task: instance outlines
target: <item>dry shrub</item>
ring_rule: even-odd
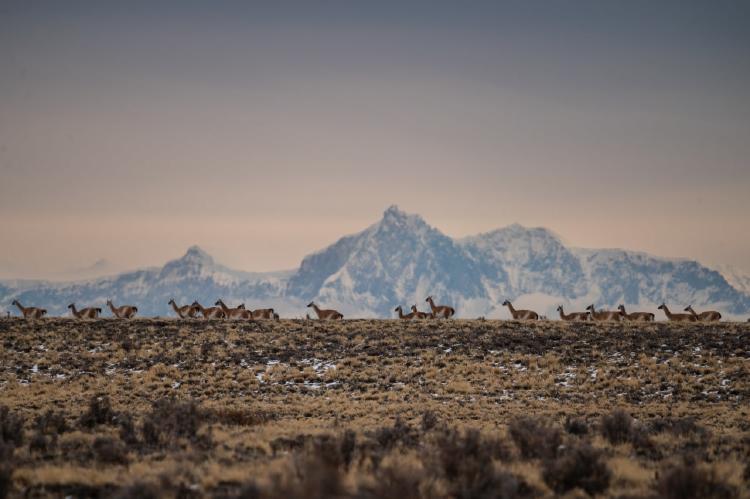
[[[23,435],[24,419],[10,410],[7,406],[0,406],[0,444],[4,444],[4,447],[13,448],[21,446],[23,443]]]
[[[34,426],[41,433],[47,435],[58,435],[70,430],[62,413],[57,413],[52,410],[48,410],[44,413],[36,418]]]
[[[580,418],[571,418],[569,415],[566,419],[564,426],[566,431],[570,434],[578,436],[582,436],[588,434],[588,426],[584,420]]]
[[[432,410],[427,410],[422,414],[421,421],[421,427],[423,432],[429,431],[437,425],[439,421],[437,416]]]
[[[686,436],[695,435],[702,437],[707,435],[707,430],[696,422],[694,417],[675,418],[661,417],[650,421],[648,425],[649,430],[654,433],[660,433],[666,431],[679,436]]]
[[[609,487],[611,473],[603,458],[602,450],[596,449],[586,443],[577,445],[566,450],[559,458],[546,461],[543,470],[543,477],[548,486],[558,494],[563,494],[577,487],[592,495],[604,492]]]
[[[625,443],[631,440],[634,428],[632,417],[622,409],[618,409],[607,415],[601,416],[601,430],[602,434],[611,444],[615,445]]]
[[[435,443],[437,449],[425,451],[438,457],[439,469],[435,474],[444,476],[449,484],[451,497],[520,497],[530,492],[528,485],[511,474],[496,469],[494,460],[508,460],[512,457],[509,446],[499,438],[483,436],[478,430],[470,429],[462,433],[455,429],[445,429],[437,437]]]
[[[601,433],[611,444],[616,445],[628,442],[631,443],[639,455],[645,456],[651,459],[657,459],[661,457],[661,453],[654,443],[649,437],[644,427],[636,424],[631,416],[625,411],[621,409],[617,409],[608,415],[603,415],[601,419]]]
[[[419,442],[419,435],[417,431],[404,422],[398,417],[392,427],[382,427],[376,430],[374,435],[375,439],[380,445],[384,449],[388,450],[400,444],[405,447],[412,448],[416,446]]]
[[[199,443],[198,431],[200,426],[205,420],[207,415],[199,406],[197,402],[191,400],[181,401],[174,398],[165,398],[152,403],[152,410],[144,416],[142,428],[143,441],[146,445],[158,447],[172,445],[179,438],[184,438],[194,443]]]
[[[684,463],[672,467],[663,472],[656,482],[656,490],[660,497],[667,499],[730,499],[738,496],[738,492],[735,487],[720,478],[714,467],[698,466],[692,463]]]
[[[416,462],[409,462],[406,458],[391,460],[377,469],[373,485],[367,487],[361,486],[357,496],[362,499],[377,498],[388,498],[417,499],[423,496],[420,489],[425,476],[423,468]]]
[[[518,417],[511,421],[509,428],[509,434],[514,441],[524,459],[531,459],[538,458],[549,459],[557,456],[559,447],[562,443],[562,435],[559,429],[550,425],[547,421],[530,417]]]
[[[97,437],[93,443],[92,446],[96,459],[101,462],[112,464],[127,464],[128,462],[127,449],[122,441],[109,437]]]
[[[6,463],[0,465],[0,499],[5,499],[9,494],[12,489],[12,475],[13,471],[11,466]]]
[[[96,395],[91,398],[87,411],[82,414],[79,420],[79,427],[91,429],[100,424],[111,424],[115,417],[115,412],[112,410],[110,401],[108,396],[104,395]]]
[[[119,435],[121,440],[128,445],[134,445],[138,444],[138,439],[135,424],[132,416],[128,413],[120,413],[117,417],[117,422],[120,428]]]

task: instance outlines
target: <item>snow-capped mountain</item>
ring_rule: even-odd
[[[62,315],[67,313],[67,305],[73,301],[79,306],[104,306],[107,299],[112,299],[115,304],[136,304],[139,309],[139,315],[152,316],[157,315],[162,316],[170,314],[169,299],[174,298],[180,305],[197,300],[206,306],[211,305],[220,297],[232,304],[252,297],[252,302],[248,301],[247,306],[254,308],[278,305],[287,279],[290,272],[262,273],[256,274],[232,270],[214,262],[213,258],[198,247],[193,246],[180,258],[166,263],[163,267],[133,271],[110,277],[71,283],[53,283],[41,282],[36,285],[26,282],[23,287],[4,291],[3,300],[10,302],[14,297],[24,305],[31,304],[47,308],[50,315]]]
[[[453,303],[485,297],[481,270],[457,242],[426,224],[420,216],[404,214],[394,205],[386,210],[382,219],[362,232],[341,239],[333,245],[304,259],[297,273],[289,280],[288,295],[318,300],[339,307],[345,315],[390,316],[396,304],[425,306],[425,297],[430,294]]]
[[[425,297],[432,294],[438,302],[454,305],[458,317],[508,317],[507,311],[499,304],[510,298],[518,307],[531,308],[552,317],[559,303],[571,310],[582,309],[591,302],[606,309],[622,303],[631,308],[654,310],[663,300],[677,309],[691,303],[697,308],[716,307],[728,317],[740,317],[750,312],[750,295],[731,285],[722,274],[691,260],[666,259],[631,251],[568,248],[552,231],[515,225],[456,241],[428,224],[418,215],[406,214],[394,206],[387,209],[381,220],[361,232],[344,237],[333,244],[304,258],[297,270],[271,273],[241,272],[224,267],[199,248],[191,247],[184,256],[157,268],[134,271],[107,278],[65,284],[21,281],[0,283],[0,297],[8,304],[15,297],[23,303],[46,307],[52,315],[67,313],[66,306],[73,301],[82,306],[103,305],[109,297],[117,303],[137,304],[141,315],[171,315],[167,302],[171,297],[184,304],[197,300],[211,304],[220,297],[230,304],[245,302],[249,308],[274,307],[284,316],[304,316],[306,303],[311,300],[339,309],[347,317],[393,317],[393,307],[415,305],[426,311]]]

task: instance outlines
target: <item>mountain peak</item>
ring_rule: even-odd
[[[382,220],[379,225],[382,228],[393,227],[397,227],[412,230],[417,230],[424,227],[429,227],[421,216],[414,214],[409,214],[403,211],[396,205],[391,205],[384,211]]]
[[[214,261],[210,255],[197,245],[194,245],[189,247],[184,256],[180,260],[185,262],[203,264],[212,264]]]
[[[384,219],[393,218],[400,218],[402,219],[407,217],[408,215],[403,211],[395,204],[391,205],[384,211],[383,216]]]

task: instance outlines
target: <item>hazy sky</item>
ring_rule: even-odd
[[[576,247],[617,247],[750,267],[750,2],[689,1],[345,2],[149,2],[27,2],[0,2],[0,277],[50,277],[106,258],[118,268],[160,264],[198,243],[226,265],[247,270],[294,268],[303,256],[377,220],[390,203],[415,212],[450,236],[463,236],[514,223],[551,228]]]

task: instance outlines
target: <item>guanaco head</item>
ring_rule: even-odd
[[[216,301],[214,305],[216,306],[220,306],[223,305],[223,301],[220,299]]]
[[[593,312],[594,310],[594,305],[592,304],[587,307],[586,308],[587,311],[589,311]]]
[[[198,300],[194,301],[191,305],[191,307],[200,307],[200,304],[196,301]]]
[[[40,314],[43,316],[47,314],[47,310],[45,309],[41,309]]]
[[[176,305],[175,301],[173,298],[169,300],[168,304],[171,305]]]
[[[394,311],[397,312],[401,311],[403,310],[401,306],[399,306],[395,308]]]
[[[621,304],[618,306],[618,310],[623,313],[625,313],[625,308],[623,304]]]
[[[307,306],[309,308],[314,306],[315,305],[314,302],[311,301]]]
[[[507,300],[505,300],[502,305],[505,306],[507,306],[511,304],[511,302]]]
[[[112,306],[113,305],[111,300],[108,299],[106,302],[107,307],[108,306]]]
[[[67,308],[72,309],[73,309],[75,305],[73,304],[75,303],[70,303],[72,304],[69,304]]]
[[[557,311],[559,312],[563,312],[563,306],[561,305],[557,307]]]
[[[663,303],[657,308],[660,310],[664,310],[666,309],[666,305],[667,304]]]
[[[415,304],[411,306],[411,310],[414,312],[418,311],[417,310],[417,308],[416,304]]]
[[[12,302],[13,307],[14,306],[18,306],[19,304],[19,302],[18,301],[14,299]]]
[[[692,305],[688,305],[684,310],[686,312],[690,312],[694,313],[694,309],[693,311]]]
[[[239,309],[245,310],[243,309],[245,309],[245,305],[246,304],[242,303],[236,307]]]
[[[433,299],[432,296],[428,296],[425,300],[425,302],[429,302]]]

